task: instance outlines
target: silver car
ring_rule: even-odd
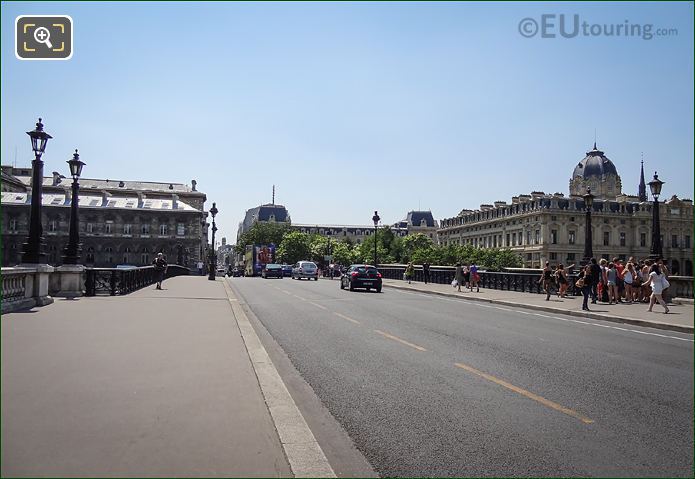
[[[318,268],[316,264],[310,261],[299,261],[293,266],[292,273],[292,279],[300,279],[304,278],[318,280]]]

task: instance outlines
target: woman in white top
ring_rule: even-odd
[[[622,279],[623,279],[625,287],[625,291],[626,301],[629,304],[633,302],[634,298],[633,283],[636,279],[637,274],[632,263],[629,261],[623,271]]]
[[[649,275],[649,283],[652,289],[648,311],[651,312],[655,302],[657,301],[665,308],[664,314],[668,314],[669,310],[662,297],[662,293],[664,289],[664,275],[661,271],[658,264],[652,264]]]

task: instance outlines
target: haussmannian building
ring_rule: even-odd
[[[181,264],[194,270],[199,259],[206,261],[207,251],[207,213],[204,207],[207,195],[197,190],[195,179],[189,184],[80,178],[79,226],[82,265],[98,267],[114,267],[118,265],[150,265],[157,252],[164,252],[170,264]],[[17,168],[2,165],[2,266],[12,266],[21,263],[22,247],[28,236],[31,195],[31,168]],[[47,264],[61,265],[63,250],[68,240],[72,180],[54,172],[52,176],[44,178],[42,203],[42,222]]]
[[[482,204],[478,210],[463,210],[456,217],[440,220],[438,232],[439,244],[467,244],[483,248],[510,248],[521,256],[526,267],[540,268],[546,261],[568,265],[577,264],[583,259],[586,211],[583,196],[589,186],[596,197],[592,210],[592,244],[594,256],[598,258],[645,258],[650,255],[653,202],[648,200],[643,167],[636,197],[622,193],[622,180],[613,163],[595,146],[575,167],[570,182],[570,193],[568,197],[561,193],[547,194],[539,191],[513,197],[510,203],[498,200],[492,204]],[[673,274],[693,275],[692,235],[693,231],[693,204],[691,199],[680,199],[675,195],[665,201],[660,200],[660,224],[664,256]]]

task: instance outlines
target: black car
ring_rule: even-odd
[[[340,288],[343,289],[348,288],[351,292],[356,288],[364,288],[368,291],[373,288],[379,293],[382,291],[382,276],[375,266],[363,264],[356,264],[350,266],[345,273],[342,274],[340,278]]]
[[[283,272],[281,264],[268,264],[262,269],[261,276],[267,279],[267,278],[274,277],[282,279],[283,277]]]
[[[236,268],[236,267],[231,270],[231,275],[229,276],[236,277],[241,277],[243,276],[243,272],[240,268]]]
[[[292,275],[292,269],[293,269],[292,265],[284,264],[282,265],[283,275],[287,277],[291,277]]]

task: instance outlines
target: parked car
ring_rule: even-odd
[[[343,289],[347,288],[351,291],[353,291],[357,288],[364,288],[368,291],[374,288],[379,294],[382,289],[382,276],[375,266],[363,264],[356,264],[350,266],[345,273],[342,274],[340,280],[340,288]]]
[[[283,276],[290,277],[292,276],[293,265],[284,264],[282,265],[283,275]]]
[[[283,272],[281,264],[266,264],[261,273],[261,277],[266,278],[274,277],[282,279],[283,277]]]
[[[226,272],[226,270],[224,266],[220,267],[217,267],[216,270],[216,276],[225,276]]]
[[[243,272],[240,268],[236,267],[232,269],[231,274],[232,277],[241,277],[243,276]]]
[[[292,279],[300,279],[304,278],[318,280],[318,276],[319,272],[316,264],[310,261],[298,261],[294,266],[292,270]]]

